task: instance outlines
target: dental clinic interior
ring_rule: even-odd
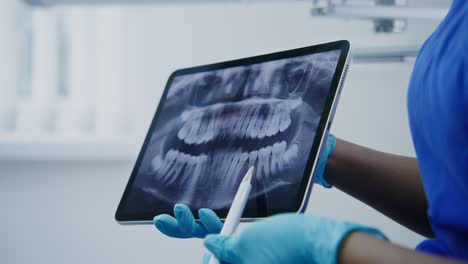
[[[169,143],[146,137],[162,99],[174,95],[184,102],[178,91],[165,91],[168,80],[176,70],[345,40],[351,45],[344,81],[332,123],[329,132],[338,137],[366,147],[389,153],[412,157],[416,155],[411,136],[407,110],[408,86],[419,50],[449,11],[452,0],[190,0],[0,0],[0,205],[0,264],[161,263],[201,263],[206,251],[202,238],[180,239],[168,237],[157,230],[153,224],[118,223],[116,212],[144,144],[165,148]],[[316,183],[307,197],[305,214],[355,222],[380,229],[392,242],[413,249],[425,238],[388,218],[371,207],[335,188],[326,189]],[[213,134],[214,121],[204,121],[195,110],[201,105],[186,107],[179,117],[182,129],[174,133],[179,145],[193,154],[178,156],[183,164],[205,162],[207,156],[193,158],[201,152],[193,144],[207,147],[215,137],[230,137],[236,127],[234,122],[244,122],[250,109],[229,121],[232,125]],[[260,164],[281,154],[286,167],[297,150],[287,142],[269,140],[295,124],[294,117],[285,121],[270,121],[268,131],[259,131],[267,124],[238,127],[253,136],[247,140],[240,136],[235,144],[249,144],[249,155],[254,154]],[[182,176],[174,166],[170,176],[150,179],[165,182],[165,191],[180,186],[203,177],[225,177],[218,171],[226,172],[225,186],[215,185],[216,192],[234,190],[230,184],[237,181],[228,176],[238,169],[225,161],[209,176],[194,168]],[[275,119],[275,111],[294,110],[303,101],[294,96],[297,91],[286,93],[272,88],[274,95],[265,118]],[[169,150],[165,156],[152,155],[149,168],[162,170],[173,150]],[[262,179],[266,182],[282,173],[272,165],[262,168]],[[203,94],[189,94],[187,101],[198,100],[215,111],[224,103],[199,100]],[[248,160],[249,156],[232,147],[231,160]],[[250,88],[244,86],[242,105],[253,103]],[[199,196],[194,203],[203,207],[210,198]],[[170,120],[163,119],[154,131],[163,131]],[[238,230],[246,229],[253,221],[241,221]],[[211,202],[213,207],[229,204],[228,200]],[[204,133],[190,134],[194,126],[200,126]],[[175,196],[184,201],[194,193]],[[173,83],[184,86],[184,79]],[[236,105],[222,105],[235,110]],[[274,78],[272,72],[263,76]],[[222,86],[227,77],[217,84]]]

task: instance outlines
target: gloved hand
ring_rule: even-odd
[[[175,218],[166,214],[159,215],[154,218],[154,224],[159,231],[168,236],[178,238],[190,238],[194,237],[203,238],[208,234],[216,234],[220,232],[223,224],[215,212],[209,209],[200,209],[198,212],[200,218],[200,222],[196,222],[190,209],[185,204],[176,204],[174,207],[174,212]]]
[[[357,225],[352,223],[342,222],[324,218],[297,214],[281,214],[253,223],[238,234],[232,236],[208,235],[205,240],[204,245],[223,263],[237,264],[244,263],[313,263],[336,264],[341,244],[349,233],[356,231],[362,231],[376,236],[383,239],[387,238],[379,231],[372,228]],[[203,262],[208,263],[211,256],[207,253],[204,257]]]
[[[330,156],[334,149],[336,144],[336,138],[333,134],[329,134],[326,141],[326,145],[321,157],[320,160],[316,176],[315,177],[314,182],[321,185],[326,188],[330,188],[333,186],[325,179],[325,175],[324,175],[327,162],[329,156]]]

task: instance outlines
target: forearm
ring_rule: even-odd
[[[357,263],[361,264],[374,263],[413,263],[417,264],[419,263],[430,264],[434,263],[441,264],[448,264],[467,263],[451,259],[434,256],[407,249],[390,243],[390,242],[382,240],[361,232],[353,232],[342,243],[338,259],[339,264],[350,264]]]
[[[327,161],[327,165],[325,173],[327,179],[332,185],[349,194],[388,216],[403,225],[425,236],[432,236],[432,232],[427,215],[427,204],[420,176],[416,159],[412,158],[389,154],[370,149],[337,139],[337,143],[334,151]]]

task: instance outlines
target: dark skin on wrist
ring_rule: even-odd
[[[467,263],[465,262],[422,253],[395,245],[387,241],[379,239],[371,235],[361,232],[353,232],[343,241],[338,258],[338,263],[356,264],[379,263],[385,264],[386,263],[392,264],[396,263],[433,264],[438,263],[456,264]]]
[[[326,180],[335,187],[365,203],[406,227],[426,237],[434,237],[427,214],[428,205],[420,175],[416,158],[389,154],[363,147],[337,138],[335,149],[328,159],[325,174]],[[338,263],[465,263],[418,252],[400,247],[361,232],[354,232],[349,235],[342,244]]]

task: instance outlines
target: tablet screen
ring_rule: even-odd
[[[255,166],[251,192],[246,211],[256,216],[261,209],[265,215],[270,212],[287,211],[296,206],[298,193],[304,181],[305,173],[321,117],[325,107],[340,56],[340,48],[318,53],[218,69],[188,71],[174,74],[169,81],[138,161],[122,209],[127,215],[171,213],[175,203],[185,203],[195,212],[200,208],[210,208],[221,212],[227,212],[243,176],[251,166]]]

